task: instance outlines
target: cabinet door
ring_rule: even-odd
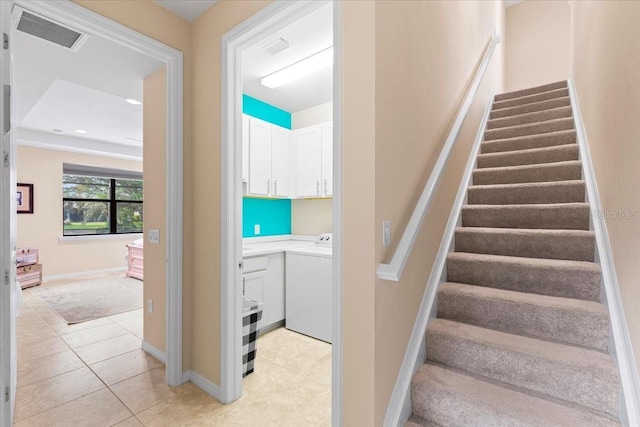
[[[263,307],[262,321],[259,326],[266,325],[265,320],[268,316],[267,309],[267,304],[265,304],[266,276],[266,270],[256,272],[243,274],[243,294],[245,298],[261,303]]]
[[[273,196],[286,197],[290,195],[290,130],[273,125],[272,130],[271,156],[272,164],[272,182],[271,193]]]
[[[258,119],[250,118],[249,145],[249,171],[248,194],[266,196],[270,195],[271,177],[271,125]]]
[[[297,196],[302,197],[321,197],[321,128],[315,125],[314,127],[306,128],[296,132],[296,147],[297,155],[296,161],[297,169],[296,173],[297,189]]]
[[[333,128],[332,124],[321,125],[322,149],[322,182],[323,186],[322,191],[324,196],[332,196],[333,192]]]
[[[267,326],[285,319],[285,253],[281,252],[268,255],[268,268],[266,271],[266,303],[269,307],[269,316],[263,325]]]
[[[242,180],[248,183],[249,175],[249,138],[250,128],[249,123],[250,121],[248,116],[242,114]]]

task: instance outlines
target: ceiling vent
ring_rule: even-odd
[[[12,20],[15,29],[55,44],[75,52],[77,52],[90,36],[88,34],[82,33],[67,26],[51,20],[33,12],[24,9],[18,6],[14,6],[12,13]]]
[[[264,47],[265,51],[272,55],[275,55],[291,47],[291,44],[286,40],[280,37],[276,38],[276,39],[266,42],[263,47]]]

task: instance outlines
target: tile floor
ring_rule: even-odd
[[[23,302],[18,323],[18,386],[16,402],[15,426],[163,426],[251,426],[266,427],[331,426],[331,345],[281,328],[259,337],[255,372],[244,379],[244,393],[241,399],[229,405],[223,405],[190,383],[172,389],[164,383],[164,366],[140,349],[142,333],[142,309],[74,325],[68,325],[45,304],[27,289],[23,294]]]

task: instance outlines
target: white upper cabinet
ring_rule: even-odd
[[[295,135],[296,161],[296,180],[297,190],[296,195],[299,197],[321,197],[321,132],[319,126],[313,126],[294,131]]]
[[[250,121],[248,116],[244,115],[242,117],[242,181],[248,182],[249,176],[249,137],[250,127],[249,123]]]
[[[282,127],[251,117],[243,116],[243,139],[245,130],[244,121],[248,122],[248,152],[247,171],[244,170],[244,160],[243,164],[243,175],[248,177],[247,195],[274,197],[290,197],[290,171],[291,167],[290,158],[290,145],[291,131]],[[245,155],[243,150],[243,161]]]
[[[322,187],[323,195],[328,197],[333,195],[333,126],[331,122],[327,124],[321,125],[322,147],[322,154],[321,158],[322,168],[322,181],[323,185]]]
[[[252,195],[266,196],[270,196],[271,180],[271,156],[272,126],[266,122],[252,118],[250,118],[249,135],[249,170],[248,193]]]
[[[277,197],[288,197],[290,194],[290,181],[291,157],[290,155],[291,149],[290,145],[291,131],[275,125],[272,130],[272,149],[271,154],[272,170],[271,195]]]

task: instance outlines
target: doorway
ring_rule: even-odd
[[[243,284],[242,205],[243,186],[242,177],[242,120],[243,102],[242,53],[259,42],[270,38],[280,30],[329,3],[327,2],[297,2],[293,3],[276,3],[267,7],[247,21],[232,30],[223,37],[222,61],[223,67],[223,80],[222,165],[222,278],[222,352],[221,375],[221,399],[225,404],[234,401],[242,395],[242,323]],[[340,69],[341,40],[339,27],[340,9],[337,5],[333,11],[333,45],[334,51],[333,74],[334,78],[332,115],[333,123],[332,142],[333,183],[332,224],[333,244],[331,297],[332,363],[331,385],[332,395],[332,425],[340,425],[341,411],[340,407],[341,375],[341,249],[340,245],[341,229],[340,219],[341,205],[340,139],[341,135],[340,118]],[[322,184],[317,184],[318,192]]]
[[[166,117],[166,192],[163,205],[166,212],[166,223],[161,225],[164,231],[161,237],[166,243],[166,330],[166,349],[160,349],[166,361],[166,382],[172,385],[183,384],[182,363],[182,169],[182,146],[183,130],[182,95],[183,75],[182,54],[174,49],[109,20],[71,2],[31,2],[19,0],[4,5],[3,13],[16,5],[61,24],[109,41],[147,55],[164,64],[166,68],[166,96],[167,100]],[[15,350],[15,341],[11,342],[11,335],[15,336],[15,320],[12,316],[12,301],[17,295],[14,287],[11,292],[3,293],[1,302],[3,330],[1,347]],[[2,386],[15,391],[15,357],[3,352],[1,361],[3,366]],[[10,270],[15,258],[11,250],[4,252],[6,248],[14,249],[8,235],[3,233],[2,265],[7,267],[8,283],[15,280],[15,267]],[[11,193],[15,195],[15,168],[12,177],[3,175],[2,193],[9,201]],[[17,150],[14,131],[10,141],[5,141],[3,148],[8,155],[10,162],[14,162]],[[11,420],[14,401],[10,399],[2,405],[2,422]],[[16,218],[15,211],[3,223],[3,229],[15,229]],[[9,42],[12,38],[11,23],[3,20],[3,30]],[[3,70],[9,70],[8,57],[3,55]],[[5,91],[5,106],[9,94]],[[15,207],[15,201],[9,205]]]

